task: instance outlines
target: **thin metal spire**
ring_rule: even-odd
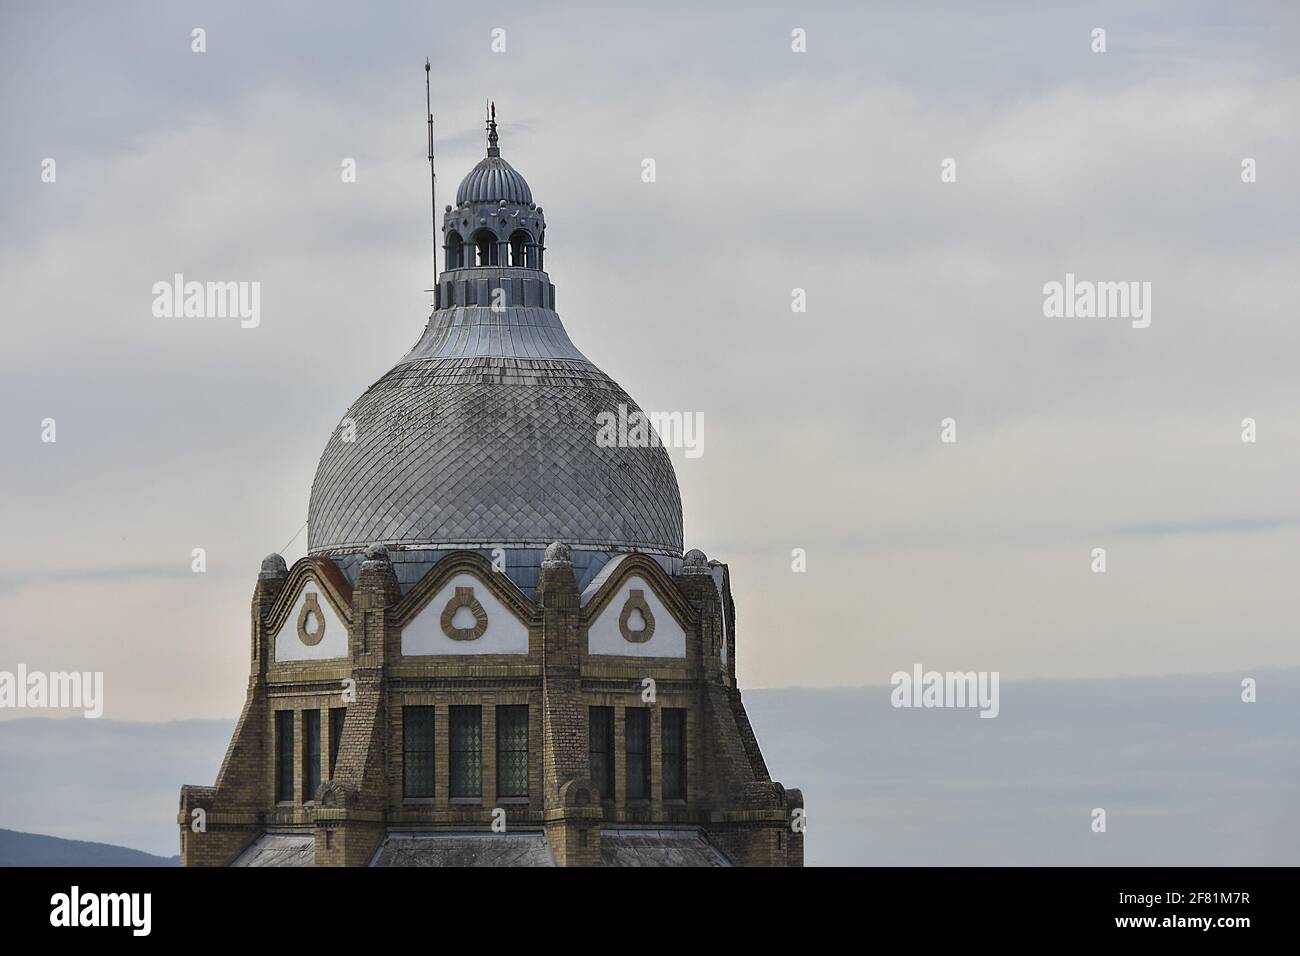
[[[490,111],[488,123],[488,143],[487,156],[500,156],[500,151],[498,143],[499,141],[495,116],[495,104],[493,100],[490,105]]]
[[[426,106],[428,130],[428,157],[431,174],[431,219],[433,242],[433,283],[432,290],[437,290],[438,272],[438,247],[439,243],[437,219],[436,188],[436,175],[434,157],[434,127],[431,109],[430,75],[431,71],[430,61],[426,57]]]

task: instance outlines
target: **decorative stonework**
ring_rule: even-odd
[[[655,628],[655,619],[650,607],[646,601],[642,589],[631,589],[622,610],[619,620],[619,629],[624,639],[632,643],[644,643],[649,641],[653,636]],[[644,628],[640,630],[633,630],[628,626],[633,611],[640,611],[644,624]]]
[[[474,587],[456,587],[454,596],[448,601],[441,615],[441,627],[444,634],[450,639],[462,641],[476,640],[486,633],[488,625],[488,615],[474,595]],[[453,620],[457,611],[463,607],[469,609],[475,618],[475,625],[471,628],[458,628],[453,626]]]
[[[684,557],[682,574],[707,574],[711,573],[707,557],[700,549],[690,549]]]
[[[318,595],[314,593],[305,593],[304,598],[304,603],[297,620],[297,633],[300,640],[306,646],[316,646],[323,640],[326,629],[326,621],[318,603]],[[317,628],[313,631],[309,631],[307,626],[309,618],[314,616]]]
[[[258,578],[262,580],[275,579],[281,579],[287,576],[287,566],[283,557],[277,553],[272,553],[262,560]]]
[[[556,541],[547,546],[544,553],[543,562],[543,567],[557,567],[567,565],[572,565],[572,554],[571,547],[567,543]]]

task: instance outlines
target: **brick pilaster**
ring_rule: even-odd
[[[580,602],[568,547],[557,542],[547,548],[537,592],[543,611],[542,645],[543,661],[542,707],[543,711],[543,792],[547,835],[558,866],[598,865],[599,858],[601,806],[590,778],[587,714],[580,684]]]

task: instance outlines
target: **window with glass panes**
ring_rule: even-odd
[[[503,705],[496,708],[497,795],[504,797],[527,797],[529,792],[528,750],[529,746],[529,710],[527,705]]]
[[[333,778],[346,715],[347,707],[330,708],[329,715],[329,731],[330,735],[329,754],[329,775]]]
[[[314,801],[317,790],[320,786],[321,770],[321,736],[320,711],[316,709],[303,711],[304,730],[303,751],[303,802]]]
[[[650,798],[650,710],[646,708],[627,708],[625,716],[626,764],[626,784],[628,800],[644,800]]]
[[[405,706],[403,711],[403,791],[406,798],[428,798],[434,796],[434,720],[435,708],[431,706]]]
[[[687,752],[686,743],[686,710],[666,708],[662,712],[662,782],[664,799],[686,799]]]
[[[589,710],[589,753],[591,778],[602,799],[612,799],[614,795],[614,724],[612,707],[592,706]]]
[[[294,712],[290,710],[283,710],[275,712],[276,758],[276,802],[293,802],[294,795]]]
[[[481,706],[453,706],[449,708],[450,728],[450,797],[455,798],[469,798],[481,796],[482,743],[481,722]]]

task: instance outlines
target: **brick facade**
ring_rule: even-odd
[[[544,830],[558,866],[598,865],[602,827],[699,827],[737,865],[802,866],[802,835],[796,819],[803,797],[771,781],[735,683],[734,613],[725,566],[696,563],[672,578],[652,559],[629,554],[584,605],[565,548],[550,549],[533,603],[477,553],[452,552],[403,596],[385,551],[371,549],[352,588],[330,558],[302,558],[291,571],[269,557],[253,591],[250,677],[246,701],[214,787],[182,787],[179,820],[183,866],[224,866],[267,829],[314,833],[316,865],[362,866],[370,863],[387,830],[489,832],[502,815],[509,831]],[[400,630],[432,601],[456,573],[469,573],[528,627],[528,654],[402,657]],[[686,658],[614,657],[588,654],[587,630],[632,573],[648,583],[686,633]],[[274,661],[274,637],[304,584],[313,583],[348,625],[348,657],[336,661]],[[497,797],[496,706],[528,706],[528,795],[506,799]],[[466,798],[450,797],[450,708],[465,705],[481,707],[480,795]],[[404,707],[433,707],[433,797],[404,797]],[[591,706],[610,706],[614,717],[613,794],[603,802],[591,777],[587,715]],[[650,799],[628,799],[626,725],[630,708],[649,709]],[[664,800],[663,709],[684,711],[686,798]],[[321,785],[316,794],[303,793],[303,710],[321,710]],[[276,711],[293,712],[293,799],[277,803]],[[329,711],[347,707],[332,777]],[[653,700],[647,700],[646,679],[653,681]]]

